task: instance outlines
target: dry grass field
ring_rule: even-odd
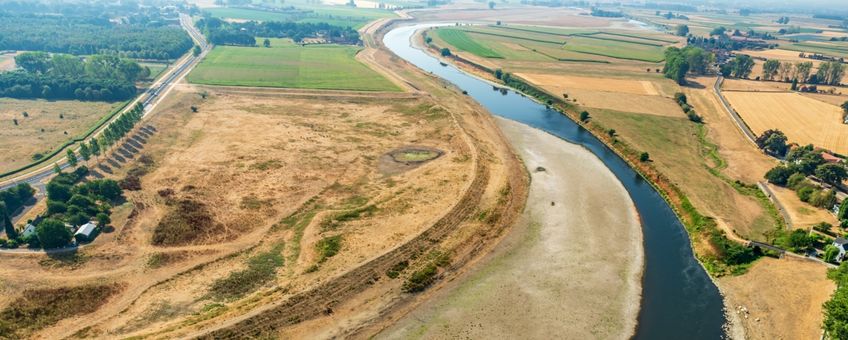
[[[820,263],[788,257],[782,259],[764,258],[755,263],[744,276],[719,278],[718,283],[727,300],[728,313],[736,314],[745,330],[746,339],[817,339],[821,337],[822,305],[828,299],[835,288],[834,283],[826,278],[826,267]],[[739,310],[740,305],[747,313]]]
[[[3,151],[0,155],[0,172],[12,170],[32,162],[36,153],[46,154],[50,151],[91,128],[98,120],[107,115],[115,108],[117,104],[102,102],[27,100],[22,100],[7,98],[0,98],[0,147]],[[14,126],[13,119],[17,119],[18,125]],[[27,112],[28,117],[24,117],[23,112]]]
[[[548,92],[557,95],[567,94],[571,100],[576,100],[578,104],[588,107],[628,112],[634,112],[673,117],[681,117],[683,114],[679,106],[670,99],[673,93],[665,94],[664,80],[654,80],[649,78],[645,80],[601,78],[544,74],[515,73],[516,75],[534,84],[539,85]]]
[[[784,132],[790,141],[801,144],[810,144],[829,149],[842,154],[848,153],[848,125],[842,124],[841,120],[842,114],[839,107],[793,93],[726,92],[725,95],[735,109],[755,133],[759,134],[768,129],[778,129]]]
[[[504,10],[459,9],[434,11],[428,10],[413,11],[410,14],[423,21],[473,21],[490,23],[494,24],[498,21],[514,24],[522,24],[546,26],[577,27],[637,27],[619,19],[611,19],[579,15],[581,11],[567,8],[556,8],[526,7],[524,8],[512,8]]]
[[[5,54],[0,54],[0,71],[7,71],[11,70],[15,68],[16,64],[14,59],[16,55],[16,53],[3,53]]]
[[[23,288],[74,287],[103,282],[123,287],[106,304],[71,310],[59,318],[25,330],[24,337],[127,337],[136,336],[177,337],[214,331],[223,332],[258,331],[268,335],[300,331],[309,319],[325,317],[327,308],[339,308],[331,316],[366,322],[382,310],[408,301],[401,288],[412,275],[437,262],[438,277],[449,275],[483,252],[518,215],[526,195],[525,173],[491,119],[461,94],[404,65],[393,65],[393,71],[440,98],[439,105],[429,96],[412,93],[376,94],[347,91],[320,91],[180,86],[161,104],[149,122],[152,131],[139,135],[146,160],[112,158],[95,172],[119,179],[129,172],[141,174],[142,190],[125,192],[128,204],[114,209],[112,229],[76,253],[51,257],[38,254],[6,255],[0,274],[4,279],[0,301],[0,320],[23,301]],[[384,69],[393,63],[385,53],[369,54]],[[379,294],[388,298],[368,300],[357,294]],[[366,306],[345,311],[342,306],[352,303]],[[352,324],[334,331],[347,332],[359,328]],[[301,296],[310,296],[310,304],[297,304]],[[258,327],[248,326],[251,320],[263,320]],[[288,315],[266,319],[270,312]],[[74,296],[61,293],[59,303]],[[345,288],[329,295],[322,290]]]

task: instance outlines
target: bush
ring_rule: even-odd
[[[817,192],[814,188],[808,186],[804,186],[802,187],[796,191],[797,195],[801,201],[805,202],[809,202],[811,197]]]
[[[216,280],[212,285],[210,292],[215,298],[222,299],[228,299],[240,297],[254,290],[274,278],[276,274],[276,269],[284,264],[284,259],[282,255],[284,245],[280,242],[267,252],[260,253],[250,258],[246,269],[230,273],[227,277]]]
[[[674,98],[677,103],[682,106],[682,104],[686,104],[688,103],[687,98],[684,93],[678,92],[674,94]]]
[[[811,195],[809,202],[812,205],[817,207],[827,209],[831,209],[835,205],[836,201],[836,196],[834,191],[828,189],[826,190],[816,190],[813,195]]]
[[[799,185],[806,182],[806,177],[804,174],[795,172],[788,177],[787,182],[787,186],[792,189],[797,189]]]
[[[641,162],[645,162],[649,161],[650,158],[648,153],[646,152],[642,152],[639,157],[639,159]]]
[[[435,281],[435,277],[438,272],[437,266],[431,262],[423,268],[417,271],[415,271],[403,285],[402,290],[409,293],[422,291]]]
[[[783,165],[778,165],[780,166],[775,167],[770,170],[765,174],[765,178],[771,183],[782,186],[786,186],[789,179],[792,175],[796,174],[793,170]]]
[[[320,263],[325,262],[327,258],[335,256],[339,251],[341,247],[342,235],[335,235],[337,236],[326,237],[317,242],[315,246],[318,253],[318,262]]]
[[[590,117],[589,113],[586,111],[581,111],[579,115],[579,119],[584,122],[588,120]]]

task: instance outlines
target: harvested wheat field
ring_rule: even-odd
[[[762,81],[738,79],[729,79],[725,78],[722,83],[721,89],[725,91],[761,92],[789,92],[791,84],[787,83],[768,81]]]
[[[587,107],[674,117],[681,117],[685,115],[674,101],[661,95],[664,84],[659,84],[651,80],[642,80],[603,78],[527,73],[516,73],[516,75],[532,83],[541,87],[553,95],[562,96],[568,95],[568,100],[576,100],[578,104]]]
[[[718,279],[718,284],[726,298],[728,311],[744,327],[746,338],[751,339],[817,339],[821,337],[822,305],[830,296],[835,287],[832,281],[826,278],[826,266],[809,260],[786,257],[782,259],[765,258],[758,260],[744,275],[726,277]]]
[[[725,92],[725,96],[747,124],[756,134],[760,134],[769,129],[778,129],[784,132],[790,141],[803,145],[810,144],[844,154],[848,152],[848,125],[841,123],[842,113],[839,107],[825,103],[793,93]]]

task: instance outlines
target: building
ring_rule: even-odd
[[[835,259],[838,263],[844,260],[846,255],[846,251],[848,251],[848,239],[846,239],[842,237],[838,237],[833,241],[833,246],[837,247],[839,251]]]
[[[79,227],[75,232],[74,237],[78,243],[85,242],[89,242],[93,240],[93,236],[95,236],[95,232],[97,227],[94,223],[90,222]]]
[[[21,234],[20,233],[21,238],[25,239],[35,234],[36,227],[32,224],[27,224],[24,228]]]
[[[839,163],[843,161],[842,159],[834,155],[827,152],[822,152],[821,155],[825,162],[828,163]]]

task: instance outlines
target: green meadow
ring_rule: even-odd
[[[303,46],[295,45],[284,39],[272,39],[270,48],[256,47],[216,46],[196,68],[189,74],[188,79],[191,83],[211,85],[271,87],[372,91],[399,91],[400,89],[388,80],[354,58],[360,47],[337,45],[311,45]],[[261,44],[263,39],[259,38],[257,42]]]

